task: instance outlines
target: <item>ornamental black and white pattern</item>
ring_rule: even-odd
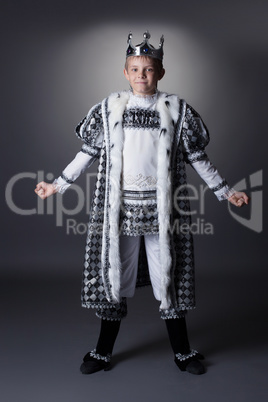
[[[123,115],[123,127],[126,128],[151,129],[159,129],[160,127],[160,117],[158,112],[150,110],[137,108],[133,108],[133,109],[126,110]]]
[[[72,184],[73,182],[74,181],[70,179],[62,172],[61,176],[63,179],[64,180],[69,184]]]
[[[171,309],[163,310],[159,309],[160,314],[160,318],[164,320],[171,319],[176,319],[183,318],[187,315],[187,311],[183,311],[178,308],[177,309],[173,308],[169,308]]]
[[[97,309],[96,314],[97,317],[101,319],[112,321],[118,321],[126,317],[127,315],[127,302],[125,297],[123,297],[120,303],[113,305],[108,308],[101,308]]]
[[[192,107],[188,105],[186,112],[182,130],[181,138],[184,151],[184,155],[186,162],[191,163],[202,160],[206,159],[207,157],[205,150],[205,148],[209,142],[209,133],[200,116]]]
[[[221,190],[223,187],[227,186],[227,181],[224,179],[219,185],[212,188],[210,189],[214,192]]]
[[[103,124],[101,104],[97,104],[94,108],[92,108],[90,112],[77,126],[75,130],[77,136],[81,139],[88,145],[92,147],[94,147],[97,136],[103,131]]]
[[[186,233],[179,229],[184,225],[191,226],[190,206],[187,192],[185,162],[190,154],[198,151],[197,143],[201,147],[200,152],[204,152],[205,139],[207,135],[200,129],[205,126],[194,121],[195,116],[193,110],[184,102],[175,97],[160,93],[158,101],[160,114],[165,119],[161,118],[159,128],[161,145],[165,163],[162,167],[171,173],[171,182],[168,187],[171,195],[171,201],[176,191],[177,206],[172,205],[168,219],[170,219],[170,227],[164,238],[169,239],[172,260],[172,264],[169,272],[170,280],[168,291],[171,297],[169,312],[164,308],[166,314],[172,316],[174,312],[184,311],[195,307],[193,242],[190,230]],[[110,245],[115,242],[110,234],[111,226],[111,216],[114,212],[111,208],[112,199],[110,192],[115,179],[110,177],[118,166],[114,166],[120,158],[122,150],[114,144],[121,144],[124,109],[121,116],[113,114],[113,108],[109,112],[107,105],[111,102],[123,110],[122,99],[127,102],[127,93],[113,94],[113,96],[102,102],[102,114],[98,105],[92,108],[79,130],[79,137],[84,140],[87,145],[98,150],[96,146],[96,138],[104,129],[105,135],[99,158],[99,163],[95,189],[92,201],[88,229],[82,290],[82,305],[86,307],[97,308],[101,315],[106,309],[109,317],[111,309],[111,317],[115,319],[116,313],[120,311],[122,300],[118,302],[112,302],[111,271],[109,256],[112,251]],[[142,237],[140,250],[137,286],[144,286],[150,284],[150,280],[143,238]],[[153,227],[159,219],[158,198],[156,205],[150,204],[150,219],[146,214],[148,210],[131,211],[132,217],[146,220],[153,219]],[[126,222],[126,229],[129,228],[130,216],[127,215],[132,207],[133,201],[126,203],[126,214],[120,214],[117,224]],[[121,189],[117,186],[112,194],[116,197],[121,197]],[[96,127],[96,115],[105,117],[102,123],[98,119]],[[162,201],[162,214],[167,205]],[[111,159],[111,152],[114,156],[117,150],[116,159]],[[115,129],[118,137],[111,136]],[[184,136],[184,141],[180,141],[182,132]],[[162,176],[161,184],[166,180]],[[163,125],[163,120],[169,124]],[[160,191],[158,182],[158,192]]]
[[[97,360],[101,360],[107,362],[108,364],[111,360],[112,355],[109,353],[105,356],[101,355],[97,353],[96,354],[96,349],[95,349],[90,352],[89,351],[90,357],[92,357]]]
[[[134,176],[133,174],[123,175],[124,186],[135,186],[135,188],[143,189],[144,188],[149,189],[156,188],[157,180],[157,178],[151,175],[149,176],[144,176],[144,175],[140,173]]]
[[[156,200],[153,200],[149,203],[141,203],[132,201],[124,200],[122,203],[120,214],[120,233],[123,235],[135,236],[139,236],[159,233],[158,214]]]
[[[191,358],[200,354],[195,350],[191,350],[190,353],[186,354],[183,354],[179,353],[175,354],[175,356],[180,362],[181,360],[181,362]]]
[[[127,190],[123,190],[122,194],[122,198],[129,201],[132,200],[138,201],[151,200],[156,200],[156,190],[149,190],[139,191]]]
[[[172,245],[174,256],[176,263],[173,267],[172,277],[173,277],[172,283],[174,295],[174,299],[178,302],[175,305],[175,309],[179,308],[179,310],[192,309],[195,305],[195,283],[194,260],[193,238],[190,230],[191,224],[190,204],[188,195],[188,191],[185,185],[187,181],[183,151],[181,143],[179,143],[176,155],[177,175],[174,176],[173,187],[173,193],[176,191],[179,195],[176,206],[173,203],[173,216],[171,229],[172,239]],[[184,227],[188,227],[189,231],[188,232],[180,230]]]
[[[83,144],[82,148],[81,149],[82,152],[88,155],[98,158],[100,154],[100,149],[93,148],[87,145],[88,144]]]
[[[102,243],[103,221],[105,193],[105,174],[106,160],[104,150],[102,150],[98,170],[94,195],[92,200],[90,217],[88,225],[88,232],[86,242],[86,247],[84,268],[83,275],[82,292],[81,296],[82,300],[82,306],[87,307],[99,308],[108,307],[107,300],[102,277],[102,268],[101,263]]]

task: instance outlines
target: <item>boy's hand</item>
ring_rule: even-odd
[[[240,207],[245,204],[248,204],[249,202],[249,198],[244,192],[240,192],[236,191],[228,200],[230,202],[234,205],[238,207]]]
[[[56,193],[57,191],[56,187],[53,184],[44,182],[41,182],[36,185],[35,193],[42,199],[45,199],[51,195]]]

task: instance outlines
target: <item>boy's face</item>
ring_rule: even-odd
[[[127,59],[127,69],[124,69],[124,74],[131,86],[135,95],[142,95],[140,96],[153,95],[155,92],[157,87],[157,83],[164,75],[165,71],[159,72],[155,65],[153,58],[150,57],[132,56]]]

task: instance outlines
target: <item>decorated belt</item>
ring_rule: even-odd
[[[134,200],[152,200],[156,199],[156,190],[139,191],[123,190],[123,191],[122,195],[123,199]]]

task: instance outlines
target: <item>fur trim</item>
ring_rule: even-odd
[[[178,118],[178,111],[179,105],[177,96],[167,96],[164,94],[160,94],[160,98],[158,101],[156,108],[160,115],[161,126],[158,151],[157,186],[157,202],[158,208],[159,230],[160,259],[162,272],[161,275],[161,302],[160,309],[169,309],[171,302],[169,291],[168,291],[171,279],[171,274],[172,260],[170,248],[170,237],[169,233],[172,201],[171,196],[171,173],[170,169],[171,147],[173,142],[174,128]]]
[[[109,159],[107,165],[107,177],[110,177],[107,181],[108,188],[106,188],[107,207],[109,212],[105,217],[105,219],[110,219],[103,224],[106,230],[104,234],[104,244],[105,242],[108,248],[106,235],[108,235],[109,243],[108,259],[110,267],[108,273],[113,301],[119,302],[120,298],[120,287],[121,265],[119,249],[119,218],[121,202],[121,183],[122,161],[122,157],[124,138],[124,134],[122,126],[123,114],[130,95],[126,92],[114,93],[108,99],[108,122],[109,130],[104,130],[107,132],[106,139],[107,155],[109,155]],[[104,252],[102,255],[103,259],[107,254],[107,249],[104,256]]]

